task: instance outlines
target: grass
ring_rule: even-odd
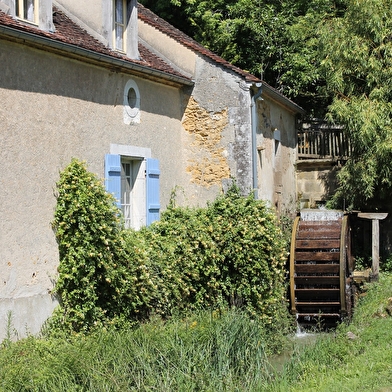
[[[316,392],[369,391],[387,392],[392,390],[392,275],[382,274],[379,283],[370,284],[366,294],[357,307],[350,325],[342,324],[336,331],[320,335],[314,342],[302,347],[295,340],[292,344],[293,352],[279,370],[274,370],[271,361],[273,354],[280,351],[288,341],[286,331],[270,331],[240,312],[232,311],[220,314],[206,312],[164,322],[158,318],[133,330],[113,331],[101,331],[92,335],[45,339],[30,337],[14,343],[4,340],[0,350],[0,392],[27,391],[42,392],[73,391],[212,391],[265,391],[269,392],[308,391]]]
[[[272,376],[267,357],[280,349],[285,341],[281,335],[271,334],[261,325],[240,312],[232,311],[220,315],[206,312],[183,319],[178,318],[165,322],[157,319],[134,330],[114,331],[102,331],[89,336],[80,336],[67,339],[39,339],[31,337],[15,343],[5,342],[0,353],[0,391],[184,391],[229,391],[260,390],[270,382]]]
[[[314,345],[308,346],[294,353],[290,361],[286,365],[283,370],[268,387],[266,391],[336,392],[351,391],[385,391],[392,391],[392,275],[382,274],[378,283],[369,284],[367,292],[356,308],[352,322],[348,325],[344,324],[340,325],[335,332],[320,336]]]

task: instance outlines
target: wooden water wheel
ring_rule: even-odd
[[[352,284],[353,262],[351,255],[349,223],[348,216],[339,211],[309,210],[296,218],[293,226],[290,257],[290,299],[291,313],[296,315],[299,324],[303,326],[316,326],[329,327],[334,326],[343,319],[351,316],[352,308]]]

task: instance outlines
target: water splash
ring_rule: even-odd
[[[312,335],[305,331],[306,330],[302,328],[300,324],[297,321],[297,329],[295,335],[296,338],[304,338],[310,336],[308,335]]]
[[[297,327],[296,332],[294,336],[294,338],[300,338],[298,339],[307,338],[315,335],[314,333],[310,333],[305,329],[304,329],[298,321],[298,312],[296,315],[296,321]]]

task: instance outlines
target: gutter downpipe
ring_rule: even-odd
[[[255,85],[258,89],[256,93],[251,97],[251,117],[252,139],[252,186],[255,199],[258,199],[258,187],[257,166],[257,147],[256,136],[258,124],[257,107],[257,100],[261,97],[263,90],[262,83],[256,83]]]

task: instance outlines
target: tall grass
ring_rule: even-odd
[[[223,314],[218,314],[206,312],[183,319],[177,319],[164,322],[158,319],[133,330],[113,331],[103,331],[87,336],[80,336],[67,339],[52,338],[47,340],[31,337],[15,343],[4,345],[0,353],[0,391],[8,391],[145,391],[242,391],[263,390],[270,382],[273,376],[266,357],[283,346],[281,336],[266,331],[262,325],[240,312],[230,311]]]
[[[274,370],[269,360],[287,344],[285,324],[280,330],[271,331],[245,314],[237,311],[229,311],[221,314],[204,312],[183,318],[176,318],[166,321],[157,318],[132,330],[111,331],[105,330],[86,336],[79,335],[71,337],[41,339],[32,337],[13,343],[8,340],[4,341],[0,350],[0,391],[69,392],[179,391],[278,392],[392,391],[392,275],[382,274],[379,283],[370,284],[366,294],[356,308],[352,322],[348,325],[342,324],[333,332],[323,334],[313,343],[301,348],[296,342],[289,347],[294,350],[281,371]]]

